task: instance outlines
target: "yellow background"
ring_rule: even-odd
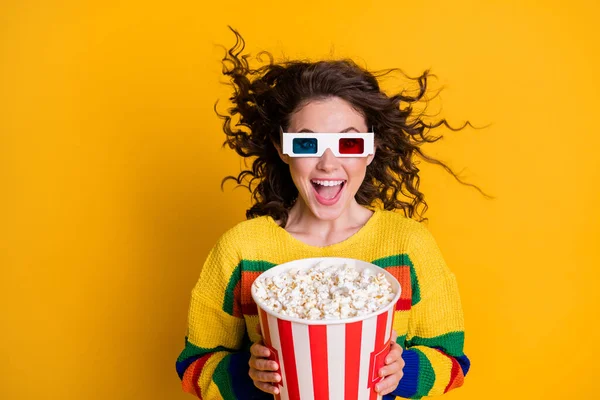
[[[429,226],[458,279],[466,320],[466,352],[473,364],[464,387],[445,395],[449,399],[526,399],[597,398],[599,277],[600,193],[598,125],[600,50],[597,40],[599,9],[596,1],[435,1],[423,2],[309,1],[286,3],[278,1],[174,2],[130,1],[3,1],[0,7],[0,224],[2,235],[0,249],[0,399],[185,399],[173,365],[183,345],[189,294],[206,254],[219,235],[244,217],[250,195],[230,185],[220,192],[221,177],[238,172],[241,163],[235,153],[220,147],[224,137],[212,106],[219,97],[225,107],[228,91],[220,82],[221,45],[234,43],[228,24],[242,32],[252,53],[263,49],[294,58],[352,57],[369,68],[401,67],[413,76],[430,67],[439,77],[436,86],[444,86],[441,115],[456,123],[492,124],[488,129],[447,132],[445,140],[425,148],[497,199],[487,200],[440,169],[423,164],[422,187],[429,204]]]

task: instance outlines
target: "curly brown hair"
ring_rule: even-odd
[[[378,78],[398,69],[390,69],[376,73],[365,70],[349,59],[310,62],[298,60],[275,63],[272,54],[262,51],[256,58],[261,63],[265,56],[269,62],[255,69],[250,67],[248,54],[243,54],[245,43],[241,35],[230,27],[236,38],[235,46],[227,50],[223,60],[223,74],[229,77],[233,93],[230,99],[233,105],[226,114],[219,113],[215,103],[215,112],[223,121],[223,129],[227,137],[224,143],[243,157],[253,159],[252,168],[241,171],[237,177],[228,176],[223,179],[221,188],[227,180],[235,180],[237,184],[250,190],[254,203],[246,212],[247,219],[269,214],[285,228],[289,210],[298,196],[298,191],[292,180],[288,165],[282,161],[274,144],[280,145],[280,126],[286,131],[292,114],[310,101],[339,96],[364,115],[367,124],[375,133],[376,152],[373,161],[367,168],[365,178],[355,197],[356,201],[363,206],[374,207],[378,202],[386,210],[402,209],[407,217],[417,216],[419,221],[424,221],[423,215],[428,207],[423,194],[419,190],[419,169],[413,161],[415,153],[428,162],[441,166],[461,183],[476,188],[486,197],[490,197],[473,184],[463,182],[446,164],[423,153],[420,145],[439,141],[443,136],[427,136],[430,130],[443,126],[456,131],[472,125],[468,122],[457,128],[451,127],[445,119],[432,123],[425,122],[423,113],[414,111],[414,104],[425,100],[429,70],[415,78],[408,78],[418,82],[418,91],[413,97],[402,92],[389,96],[380,89]]]

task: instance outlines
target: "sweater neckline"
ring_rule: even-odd
[[[347,238],[342,241],[324,246],[317,246],[306,243],[295,237],[289,232],[277,224],[277,223],[271,216],[267,216],[267,219],[283,237],[292,242],[296,245],[308,250],[313,251],[336,250],[340,248],[346,247],[351,245],[367,235],[368,231],[372,230],[382,212],[378,208],[374,208],[371,216],[359,230]]]

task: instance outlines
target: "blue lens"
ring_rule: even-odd
[[[292,149],[294,154],[316,154],[318,150],[317,139],[313,138],[294,138],[292,144]]]

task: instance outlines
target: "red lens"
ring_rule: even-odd
[[[343,138],[339,140],[339,154],[362,154],[364,151],[364,140],[361,138]]]

